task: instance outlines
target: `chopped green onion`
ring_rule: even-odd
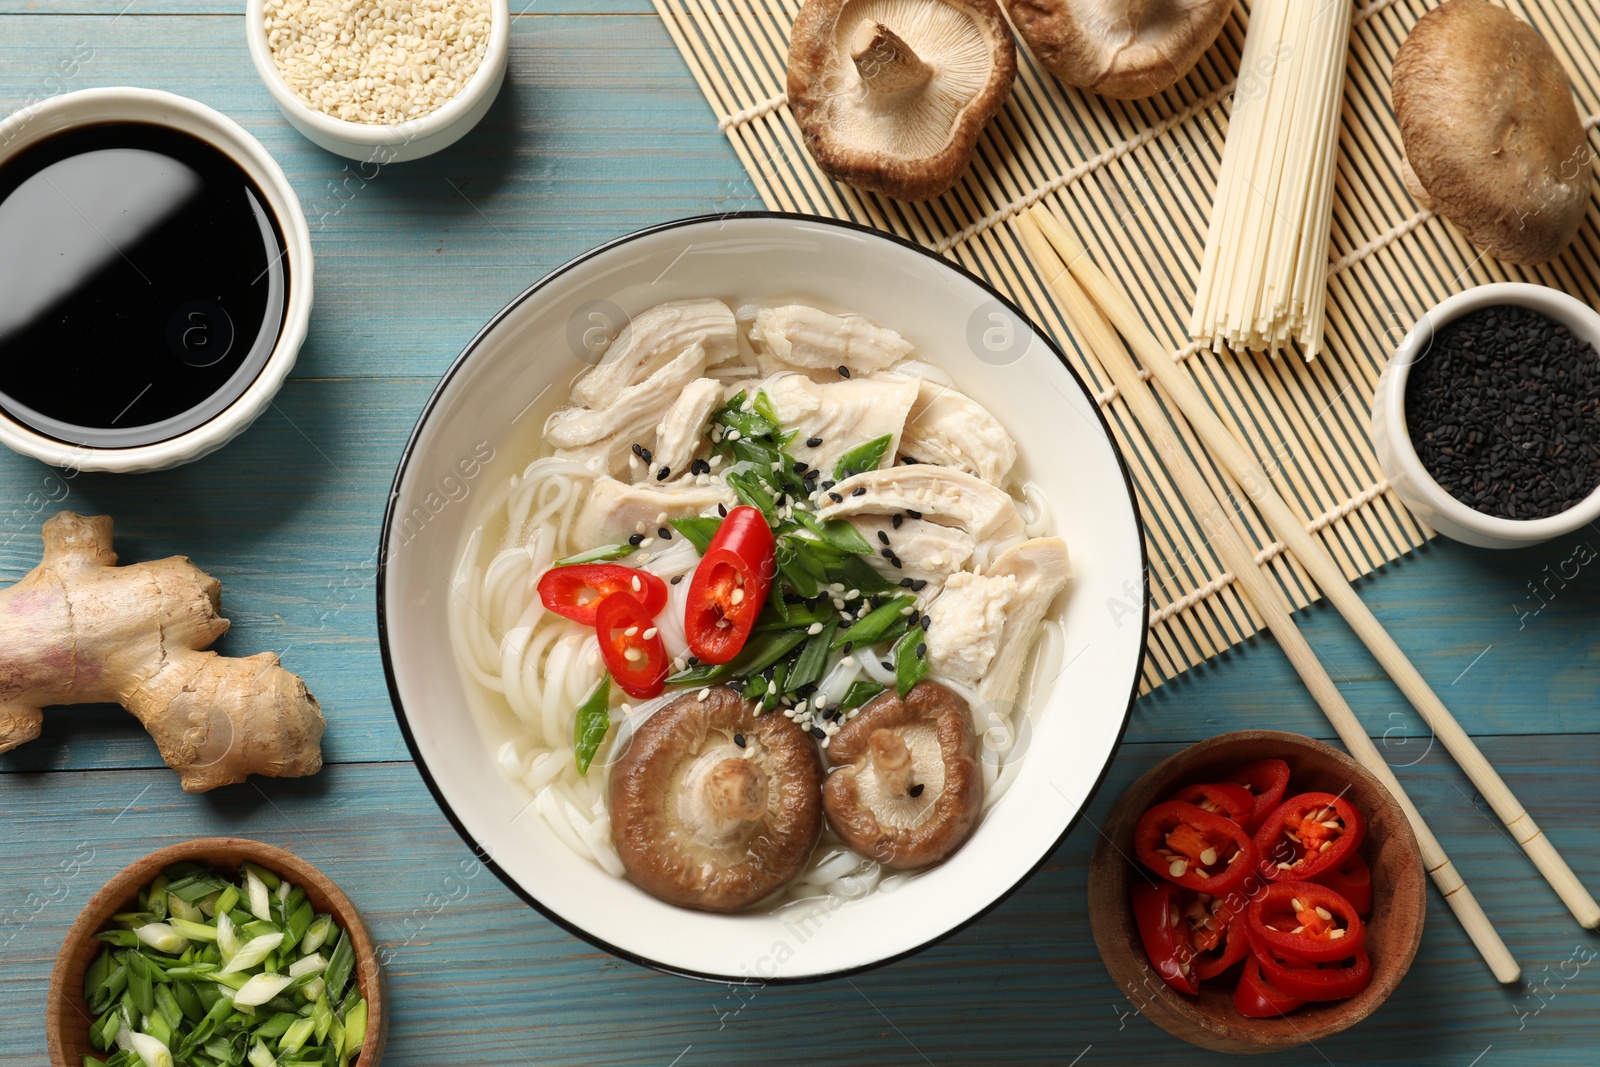
[[[345,1046],[347,1050],[359,1050],[364,1044],[367,1026],[368,1007],[365,999],[361,999],[345,1014]]]
[[[128,1037],[131,1047],[146,1067],[174,1067],[174,1060],[167,1045],[151,1035],[134,1031],[129,1033]]]
[[[283,933],[269,933],[253,937],[239,948],[227,962],[220,973],[230,974],[250,969],[261,963],[282,943]]]
[[[263,973],[252,976],[234,993],[233,1002],[235,1007],[254,1007],[267,1003],[284,990],[292,980],[289,976]]]
[[[574,729],[574,746],[575,762],[580,775],[586,775],[593,758],[609,731],[611,723],[609,710],[611,678],[608,672],[602,678],[592,693],[577,710]]]
[[[278,1051],[285,1054],[292,1053],[300,1049],[311,1036],[315,1026],[315,1021],[308,1017],[303,1017],[298,1019],[287,1028],[278,1044]]]
[[[249,911],[257,920],[269,921],[271,916],[267,885],[255,870],[246,865],[245,875]]]
[[[890,599],[857,621],[834,641],[834,648],[838,649],[849,643],[854,648],[866,648],[880,642],[887,630],[903,617],[904,610],[915,605],[915,597],[901,596]]]
[[[803,510],[795,510],[795,518],[825,544],[845,552],[859,554],[870,554],[874,548],[849,521],[841,519],[825,520],[818,518],[814,513]]]
[[[354,951],[348,931],[341,931],[338,940],[330,954],[327,968],[323,975],[330,1000],[335,1000],[341,996],[351,975],[354,962]]]
[[[833,476],[835,480],[842,480],[854,474],[878,469],[892,440],[892,435],[884,435],[852,448],[840,456],[836,463]]]
[[[841,710],[848,711],[863,705],[886,690],[885,686],[874,681],[861,679],[852,683],[846,692],[839,706]]]
[[[213,942],[218,938],[216,928],[203,922],[192,921],[175,917],[169,920],[170,927],[187,940]]]
[[[748,677],[770,666],[805,641],[808,635],[805,628],[752,635],[738,655],[726,664],[700,664],[671,676],[667,680],[669,684],[682,685],[702,684],[728,677]]]
[[[721,518],[701,517],[691,517],[671,520],[668,524],[690,542],[703,557],[722,522]]]
[[[252,1067],[278,1067],[277,1061],[262,1041],[256,1040],[252,1046],[247,1058]]]
[[[830,646],[837,628],[837,622],[829,622],[822,631],[808,639],[787,679],[787,688],[792,691],[820,681],[826,666]]]
[[[894,648],[897,690],[900,697],[904,698],[929,672],[929,665],[925,651],[925,634],[920,628],[913,628],[900,638]]]
[[[613,561],[630,555],[636,550],[636,546],[626,543],[601,546],[557,560],[550,566],[557,567]]]
[[[308,954],[316,952],[324,943],[333,927],[333,919],[331,914],[323,913],[317,916],[308,928],[301,942],[300,947],[302,953]]]

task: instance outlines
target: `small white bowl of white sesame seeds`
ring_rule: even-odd
[[[506,72],[511,19],[507,0],[247,0],[247,35],[251,57],[262,80],[289,122],[315,144],[342,156],[380,165],[419,158],[446,148],[471,130],[489,109],[500,89]]]

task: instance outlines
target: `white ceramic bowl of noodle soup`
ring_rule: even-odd
[[[509,887],[552,920],[609,952],[668,972],[719,980],[789,982],[843,975],[918,951],[971,922],[1023,883],[1071,829],[1104,775],[1125,727],[1137,687],[1144,647],[1144,542],[1128,474],[1096,404],[1050,343],[988,286],[937,256],[881,233],[810,217],[759,213],[673,222],[617,240],[566,264],[519,297],[472,341],[430,398],[400,464],[385,521],[378,584],[379,634],[395,712],[420,770],[446,815]],[[495,769],[495,752],[475,727],[451,647],[446,611],[453,568],[476,512],[472,501],[523,465],[526,455],[509,455],[515,422],[546,389],[566,389],[581,370],[595,329],[615,333],[618,318],[669,300],[708,296],[736,303],[806,301],[831,310],[856,312],[903,334],[1006,425],[1019,444],[1020,466],[1047,494],[1073,559],[1074,581],[1066,596],[1059,652],[1033,696],[1017,742],[1028,746],[1017,777],[962,848],[940,865],[888,892],[810,910],[717,915],[671,907],[569,850],[529,807],[529,795]]]

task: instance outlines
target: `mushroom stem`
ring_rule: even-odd
[[[898,97],[919,91],[931,80],[933,70],[899,36],[882,24],[872,20],[864,20],[856,29],[852,38],[851,55],[860,76],[869,93],[887,97]]]
[[[765,773],[747,759],[736,757],[722,760],[713,767],[707,776],[704,787],[706,805],[713,815],[722,820],[752,821],[759,818],[766,812],[768,804],[768,781]]]
[[[873,769],[886,791],[895,794],[907,793],[913,783],[914,768],[909,748],[898,732],[881,727],[872,733],[868,742]]]

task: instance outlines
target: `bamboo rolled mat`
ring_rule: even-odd
[[[955,260],[1005,293],[1055,336],[1104,407],[1135,478],[1148,537],[1151,629],[1143,686],[1147,691],[1254,634],[1260,625],[1168,478],[1154,446],[1131,420],[1104,374],[1079,351],[1008,220],[1040,200],[1063,212],[1104,267],[1121,279],[1166,344],[1352,580],[1432,537],[1390,491],[1368,442],[1368,409],[1381,368],[1412,323],[1437,301],[1462,288],[1495,280],[1535,280],[1600,304],[1600,224],[1594,203],[1576,242],[1558,261],[1540,268],[1521,268],[1485,258],[1439,217],[1419,208],[1402,183],[1402,150],[1388,94],[1392,56],[1431,0],[1358,0],[1348,62],[1329,257],[1329,313],[1323,355],[1314,362],[1199,349],[1185,336],[1248,18],[1248,4],[1238,0],[1220,39],[1186,78],[1156,98],[1128,103],[1106,99],[1062,86],[1019,44],[1019,74],[1008,105],[984,133],[973,165],[949,194],[926,203],[902,204],[831,182],[814,167],[784,99],[788,37],[799,0],[653,0],[656,7],[767,207],[852,220],[906,237]],[[1508,0],[1506,5],[1541,31],[1566,66],[1591,135],[1600,117],[1600,21],[1597,0]],[[1186,432],[1187,443],[1221,497],[1238,502],[1236,519],[1291,605],[1300,608],[1321,596],[1297,562],[1273,539],[1253,507]]]

